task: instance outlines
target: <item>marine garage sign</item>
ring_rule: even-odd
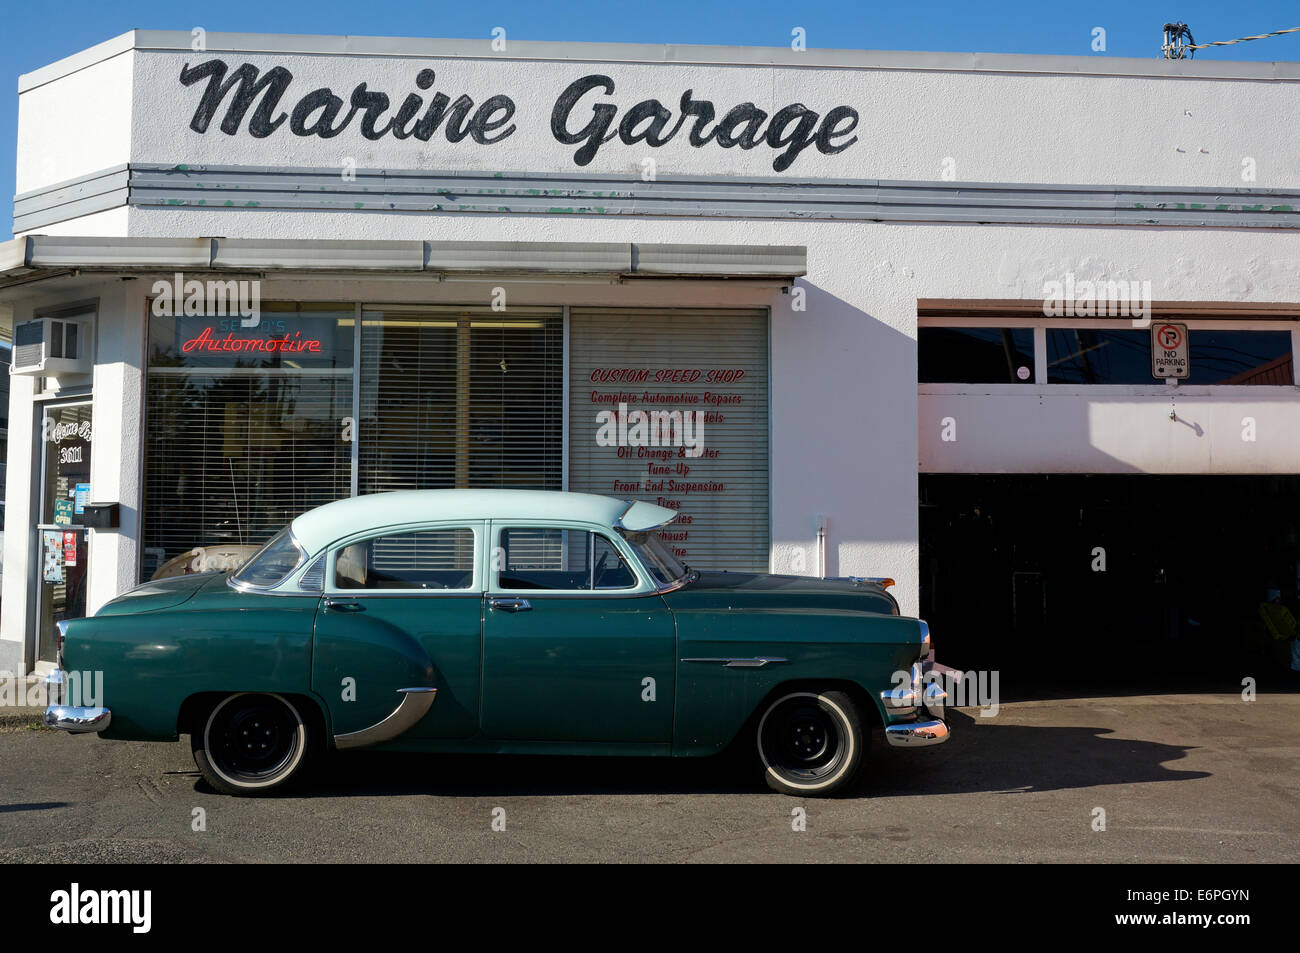
[[[771,155],[771,168],[778,173],[789,169],[806,149],[835,156],[857,142],[858,111],[848,105],[836,105],[822,112],[795,101],[766,111],[752,102],[720,104],[688,87],[667,100],[620,98],[614,77],[596,72],[573,79],[546,108],[499,92],[476,100],[465,93],[443,87],[432,68],[416,69],[404,88],[372,89],[367,81],[339,90],[326,86],[302,90],[287,66],[275,65],[264,69],[246,62],[236,66],[215,58],[181,68],[179,82],[200,91],[188,127],[205,136],[215,129],[228,136],[246,135],[261,140],[275,135],[330,140],[349,130],[367,140],[438,141],[463,148],[492,147],[514,135],[522,123],[548,124],[552,139],[572,150],[571,161],[579,167],[588,165],[608,143],[655,149],[679,140],[697,149],[767,150]]]

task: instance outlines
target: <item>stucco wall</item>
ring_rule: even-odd
[[[982,73],[965,71],[522,60],[510,58],[369,57],[147,50],[135,55],[132,162],[331,167],[350,157],[361,167],[573,171],[576,145],[561,145],[550,133],[551,108],[567,85],[586,74],[604,74],[615,82],[614,94],[587,93],[571,113],[569,128],[582,129],[597,102],[618,105],[617,123],[632,105],[653,97],[677,115],[684,91],[713,103],[719,117],[739,103],[753,102],[770,115],[787,104],[802,103],[823,116],[836,105],[849,105],[860,114],[856,143],[835,156],[807,148],[788,169],[789,176],[934,180],[944,177],[945,159],[952,158],[950,178],[966,181],[1240,186],[1243,157],[1255,158],[1258,185],[1291,185],[1300,180],[1300,157],[1292,147],[1290,124],[1278,119],[1296,114],[1295,83],[1035,73]],[[496,94],[508,95],[517,105],[514,133],[495,144],[449,143],[439,131],[430,141],[363,138],[359,118],[334,139],[291,136],[287,123],[266,138],[224,135],[214,122],[204,135],[188,128],[206,81],[185,88],[178,82],[182,68],[219,58],[233,70],[246,62],[264,72],[279,65],[294,76],[280,108],[288,113],[307,92],[327,86],[346,102],[357,83],[389,95],[395,109],[408,93],[467,95],[477,104]],[[607,142],[586,170],[641,174],[643,158],[654,157],[660,174],[773,175],[773,148],[691,147],[684,130],[662,147]],[[418,91],[414,78],[426,66],[437,74],[433,88]]]
[[[135,52],[128,51],[20,93],[15,193],[22,194],[128,162],[131,150],[133,113],[142,105],[132,97]]]
[[[89,613],[136,582],[140,453],[140,394],[143,345],[144,286],[140,281],[108,280],[59,291],[57,287],[14,302],[14,320],[28,320],[36,313],[76,305],[97,307],[96,362],[92,381],[93,436],[91,446],[92,502],[123,502],[121,530],[89,530],[87,604]],[[4,611],[0,615],[0,671],[9,658],[30,668],[39,559],[34,529],[38,515],[40,447],[36,429],[40,407],[34,399],[39,378],[22,375],[11,378],[5,521],[3,592]],[[72,398],[86,389],[67,387],[53,396]]]

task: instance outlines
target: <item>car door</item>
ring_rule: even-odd
[[[477,730],[483,593],[482,572],[485,525],[474,521],[394,527],[341,540],[329,551],[325,568],[324,596],[316,616],[312,687],[329,705],[336,735],[363,730],[385,719],[400,703],[399,688],[434,687],[438,693],[426,717],[402,735],[402,739],[457,739],[470,737]]]
[[[675,666],[675,628],[671,612],[615,535],[598,527],[539,522],[492,522],[492,554],[486,570],[490,584],[484,616],[482,730],[489,739],[512,741],[666,744],[672,743]]]

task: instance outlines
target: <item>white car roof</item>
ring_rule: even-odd
[[[609,527],[620,526],[630,531],[645,531],[661,526],[676,517],[676,511],[650,503],[588,494],[552,491],[503,489],[447,489],[386,492],[342,499],[306,512],[291,522],[293,534],[312,556],[334,541],[357,532],[407,524],[449,520],[554,520],[594,523]]]

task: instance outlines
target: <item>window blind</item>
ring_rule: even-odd
[[[570,414],[569,489],[617,497],[642,499],[677,509],[680,516],[661,536],[678,557],[698,569],[766,572],[769,565],[768,357],[767,313],[763,310],[613,309],[573,308],[570,313]],[[600,413],[617,411],[623,402],[627,411],[703,413],[698,442],[704,452],[694,458],[683,453],[687,432],[680,433],[682,446],[632,446],[633,428],[627,426],[628,446],[600,444]]]
[[[559,489],[562,485],[562,387],[563,321],[560,309],[511,309],[507,312],[429,307],[365,308],[362,319],[359,439],[359,491],[365,493],[404,489],[501,487]]]

